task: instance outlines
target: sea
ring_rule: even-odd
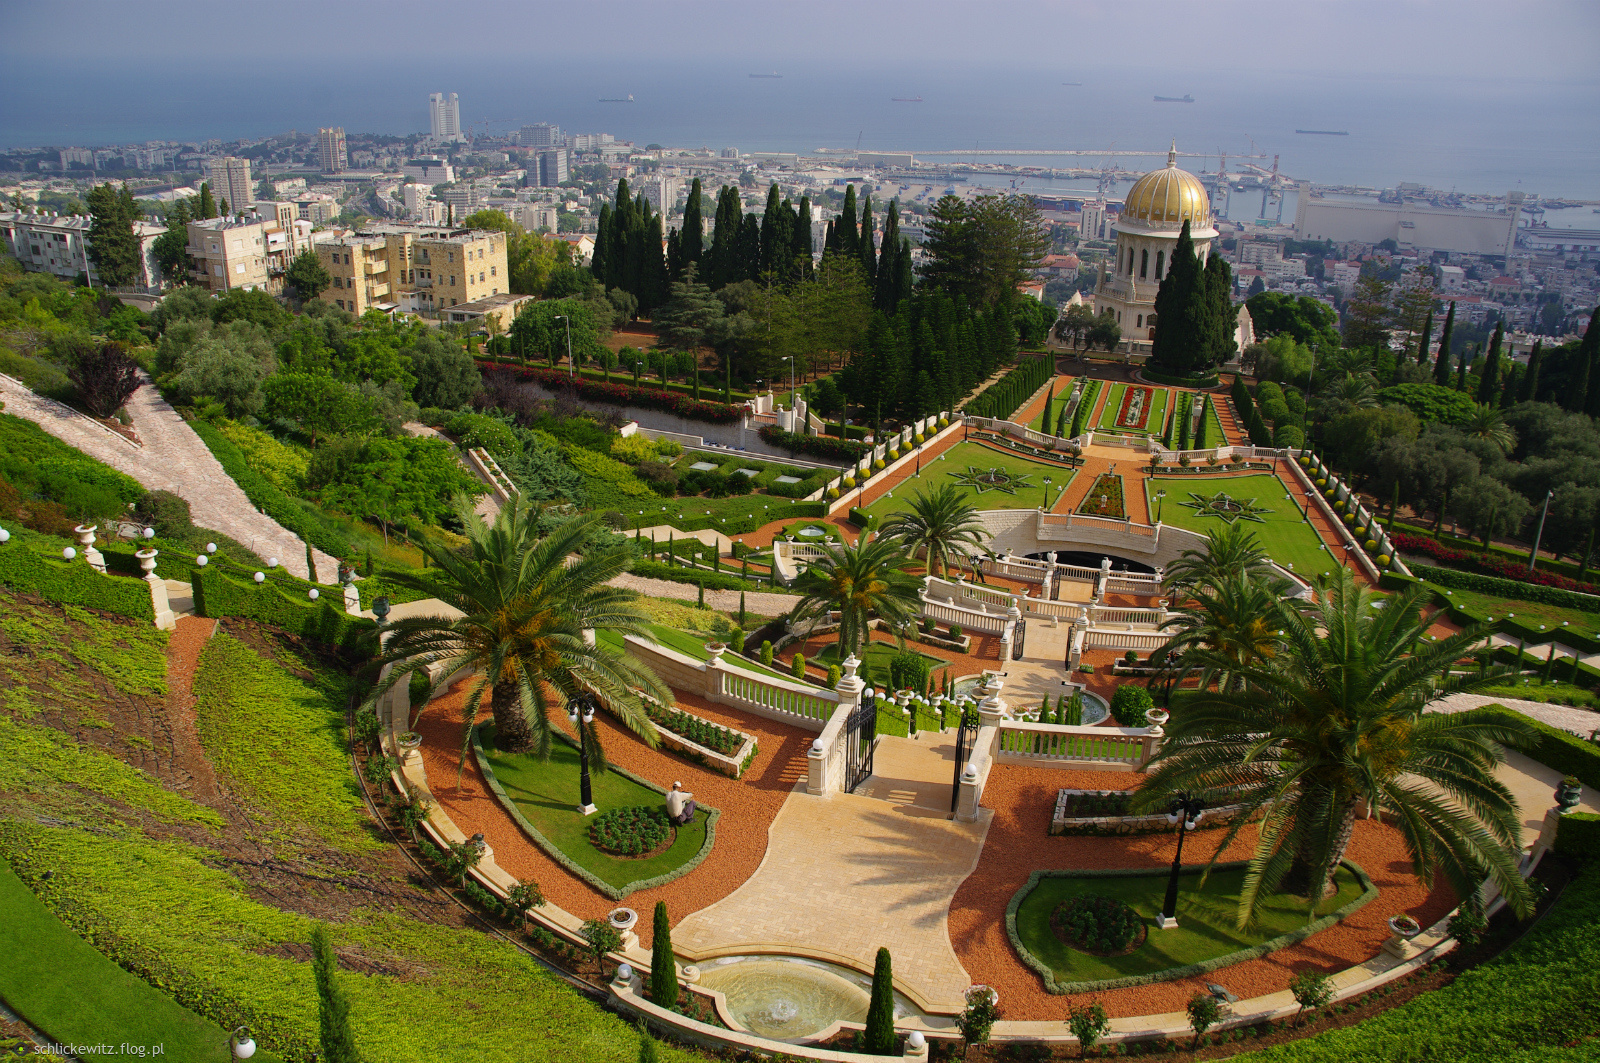
[[[1192,73],[1088,67],[1066,58],[1055,68],[963,68],[905,62],[860,69],[819,62],[786,66],[778,78],[749,78],[767,67],[659,61],[610,63],[577,53],[531,56],[527,64],[419,64],[451,75],[423,82],[385,56],[353,54],[337,63],[275,63],[262,79],[195,63],[142,65],[137,72],[87,67],[70,79],[38,77],[22,63],[0,70],[0,146],[91,146],[161,140],[235,139],[338,124],[347,130],[401,135],[426,129],[429,92],[458,92],[464,128],[499,135],[536,122],[551,122],[570,132],[604,132],[643,145],[806,153],[820,148],[892,151],[1083,149],[1116,151],[1115,163],[1126,169],[1158,167],[1169,144],[1206,156],[1182,160],[1187,169],[1215,170],[1224,151],[1234,172],[1244,160],[1319,184],[1392,187],[1404,181],[1465,194],[1503,195],[1509,190],[1600,203],[1600,74],[1565,80],[1510,79],[1468,71],[1452,77],[1321,73],[1254,74],[1244,56]],[[1346,130],[1349,136],[1297,135],[1296,129]],[[1588,206],[1572,215],[1590,228],[1599,220]],[[1100,165],[1107,158],[1066,159],[1054,165]],[[1193,96],[1194,103],[1156,103],[1157,96]],[[1046,159],[1021,157],[1006,161],[1050,166]],[[599,102],[633,95],[632,103]]]

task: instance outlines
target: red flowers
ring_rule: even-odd
[[[1491,554],[1465,551],[1445,546],[1431,538],[1409,534],[1398,533],[1391,536],[1392,543],[1399,550],[1426,555],[1445,564],[1486,575],[1535,585],[1593,594],[1600,593],[1600,586],[1588,582],[1581,584],[1571,578],[1539,570],[1529,573],[1525,563]]]
[[[1116,424],[1120,427],[1132,429],[1142,429],[1148,421],[1153,393],[1151,388],[1128,386],[1125,391]],[[1136,396],[1141,396],[1137,410],[1130,416]]]

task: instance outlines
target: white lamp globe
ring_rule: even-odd
[[[63,558],[68,561],[72,560],[76,557],[77,553],[76,549],[72,547],[63,548],[62,554]]]
[[[6,528],[0,528],[0,543],[4,543],[9,541],[11,534]]]
[[[256,571],[253,575],[253,579],[257,584],[264,582],[265,576],[264,572],[260,571]]]
[[[207,553],[212,554],[216,553],[217,545],[213,542],[208,542],[205,547]]]
[[[267,568],[275,568],[278,566],[279,562],[276,557],[270,557],[267,561]]]
[[[311,588],[308,592],[309,599],[316,600],[320,597],[320,591],[316,588]]]
[[[155,535],[155,531],[152,527],[147,527],[143,530],[142,534],[145,539],[152,539]]]
[[[208,558],[205,554],[196,555],[196,565],[199,567],[205,567],[208,563]]]

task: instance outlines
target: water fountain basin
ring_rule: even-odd
[[[722,994],[728,1016],[754,1035],[797,1044],[814,1038],[840,1022],[864,1023],[870,1001],[871,976],[834,964],[792,956],[752,955],[722,957],[702,963],[697,988]],[[918,1009],[899,993],[894,994],[896,1017],[919,1014]]]

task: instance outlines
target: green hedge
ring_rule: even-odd
[[[735,575],[689,568],[641,558],[630,565],[630,573],[641,577],[667,580],[711,589],[756,591],[771,589],[764,585],[742,579]]]
[[[1444,587],[1466,590],[1518,600],[1587,612],[1600,611],[1600,603],[1595,596],[1571,591],[1453,569],[1412,563],[1409,568],[1419,578]],[[1570,638],[1573,633],[1562,633]]]
[[[365,652],[369,647],[377,626],[372,620],[345,613],[339,588],[326,589],[321,600],[314,602],[304,597],[292,597],[283,591],[277,580],[259,585],[234,578],[220,569],[208,567],[194,571],[193,587],[196,613],[209,618],[239,617],[258,621],[313,640],[351,651]]]
[[[342,558],[353,556],[355,552],[342,532],[329,525],[310,503],[291,497],[275,486],[250,466],[242,451],[208,422],[197,419],[190,424],[222,466],[253,504],[278,523],[331,556]]]
[[[1194,377],[1176,374],[1162,373],[1146,365],[1139,369],[1139,375],[1148,382],[1172,386],[1206,389],[1217,387],[1220,378],[1216,375]]]
[[[153,622],[154,614],[149,588],[142,580],[95,572],[80,556],[71,563],[61,559],[61,550],[72,544],[66,540],[40,534],[19,526],[10,526],[11,540],[0,546],[0,584],[14,591],[30,593],[57,602],[77,605]]]
[[[847,521],[854,526],[861,529],[866,528],[869,520],[869,515],[858,507],[853,506],[848,510],[847,517]]]
[[[1027,359],[965,405],[964,411],[970,415],[998,419],[1007,419],[1042,386],[1048,381],[1054,372],[1054,357]]]
[[[1600,855],[1600,815],[1572,812],[1560,818],[1554,850],[1557,854],[1581,860],[1588,860]]]
[[[1557,903],[1514,944],[1498,956],[1457,976],[1453,982],[1361,1023],[1233,1058],[1246,1063],[1416,1063],[1420,1061],[1495,1061],[1499,1063],[1543,1063],[1594,1058],[1594,1033],[1600,1026],[1600,922],[1600,862],[1590,862],[1566,888]]]
[[[1600,746],[1580,738],[1568,732],[1531,718],[1501,705],[1492,704],[1485,706],[1486,710],[1516,719],[1532,727],[1539,735],[1538,743],[1524,751],[1529,757],[1565,775],[1573,775],[1591,789],[1600,789]]]
[[[1462,608],[1442,590],[1417,577],[1408,577],[1392,571],[1380,575],[1379,588],[1386,590],[1403,590],[1413,586],[1421,586],[1433,593],[1433,603],[1446,610],[1451,621],[1465,625],[1487,624],[1489,629],[1525,641],[1528,646],[1540,646],[1555,642],[1584,653],[1600,652],[1600,641],[1567,629],[1537,630],[1512,617],[1500,617],[1491,622]],[[1529,591],[1563,593],[1555,589],[1517,583],[1513,581],[1498,581],[1520,589],[1518,593]],[[1600,670],[1591,665],[1580,663],[1580,671],[1592,680],[1600,680]],[[1544,658],[1525,658],[1526,667],[1543,669]],[[1517,663],[1515,650],[1502,647],[1510,663]],[[1524,594],[1516,600],[1534,601],[1533,595]],[[1453,573],[1475,579],[1485,579],[1471,574]],[[1432,574],[1454,570],[1427,569]],[[1414,571],[1427,566],[1412,566]],[[1459,589],[1479,589],[1463,587]]]

